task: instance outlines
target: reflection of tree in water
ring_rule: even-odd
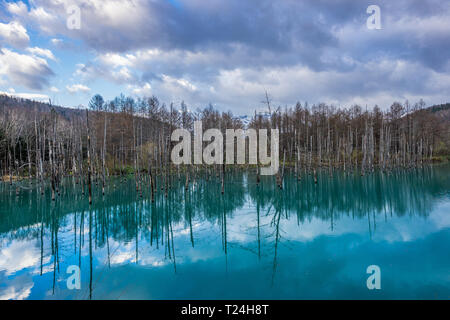
[[[250,184],[248,192],[254,203],[259,203],[263,208],[274,203],[283,196],[282,208],[296,215],[300,223],[312,217],[327,220],[335,220],[343,215],[361,218],[367,216],[368,213],[380,213],[400,216],[417,214],[423,216],[427,216],[431,210],[430,206],[431,200],[450,188],[448,170],[424,168],[410,171],[393,171],[389,175],[377,172],[373,174],[362,177],[358,175],[345,175],[341,173],[336,173],[330,179],[327,171],[317,173],[319,184],[315,184],[311,176],[306,176],[299,182],[293,177],[286,177],[284,190],[282,194],[273,183],[262,183],[259,188]]]
[[[100,190],[95,190],[93,206],[89,207],[88,201],[77,188],[70,185],[61,189],[61,196],[53,203],[49,197],[50,192],[46,192],[46,199],[32,190],[17,197],[4,183],[0,192],[1,208],[0,236],[15,239],[39,239],[41,272],[44,261],[44,239],[50,239],[54,290],[60,261],[60,242],[58,236],[61,230],[73,229],[73,251],[81,268],[82,248],[86,246],[84,237],[88,236],[90,279],[90,291],[88,297],[92,297],[93,284],[92,273],[92,257],[94,249],[105,248],[107,253],[106,265],[109,266],[117,248],[110,248],[111,238],[120,243],[135,243],[135,263],[139,263],[140,242],[144,241],[157,249],[163,249],[165,258],[171,261],[176,272],[176,243],[174,239],[174,226],[181,225],[189,232],[190,246],[195,247],[195,224],[206,221],[221,228],[222,246],[227,261],[228,246],[227,233],[227,223],[237,209],[242,208],[249,200],[255,209],[254,219],[257,227],[257,256],[261,260],[261,243],[264,237],[269,236],[273,251],[272,283],[276,275],[278,250],[282,238],[281,221],[290,220],[293,215],[299,225],[313,217],[330,222],[331,231],[342,216],[350,216],[356,219],[367,219],[370,235],[376,230],[376,216],[380,215],[386,220],[393,216],[419,215],[426,216],[430,213],[432,200],[450,190],[450,172],[446,166],[408,170],[395,170],[388,174],[379,172],[363,176],[335,172],[331,178],[328,171],[318,172],[318,184],[314,184],[314,178],[304,173],[300,182],[292,175],[285,176],[283,191],[278,188],[272,177],[263,177],[258,187],[254,176],[232,171],[226,174],[225,194],[221,194],[220,179],[214,177],[209,181],[194,178],[186,190],[183,176],[173,179],[167,198],[162,190],[157,190],[154,202],[150,201],[150,190],[143,189],[143,199],[136,192],[133,181],[118,184],[119,188],[111,188],[103,197]],[[261,230],[264,217],[270,217],[270,235],[263,235]]]
[[[153,205],[149,199],[151,190],[144,190],[144,199],[140,199],[131,183],[122,184],[117,188],[109,190],[103,198],[100,190],[93,196],[97,198],[92,205],[98,238],[96,244],[102,246],[108,237],[106,233],[115,238],[130,241],[136,237],[136,224],[154,232],[153,236],[159,235],[167,227],[163,220],[191,224],[194,219],[198,221],[221,222],[224,210],[229,217],[246,203],[247,194],[254,205],[262,209],[279,202],[281,196],[284,200],[279,204],[288,216],[295,214],[300,223],[312,217],[336,221],[343,215],[361,218],[366,217],[368,213],[381,213],[387,217],[394,215],[400,216],[416,214],[426,216],[430,211],[431,200],[450,189],[449,171],[447,167],[425,167],[422,169],[394,171],[388,174],[378,172],[364,176],[335,173],[331,179],[326,171],[318,173],[318,184],[314,184],[313,178],[305,174],[300,182],[288,175],[284,181],[284,190],[279,190],[271,177],[262,177],[262,182],[257,188],[255,176],[249,175],[247,183],[244,175],[236,173],[228,177],[224,196],[220,192],[220,183],[218,179],[207,182],[203,180],[196,180],[189,184],[188,190],[184,189],[183,177],[174,181],[167,198],[158,189]],[[39,230],[38,225],[42,218],[45,224],[52,224],[49,195],[45,198],[33,191],[23,194],[17,199],[7,184],[2,184],[3,190],[0,194],[2,217],[0,225],[0,233],[17,230],[13,236],[35,238]],[[90,206],[77,189],[70,186],[62,189],[61,199],[53,205],[58,217],[58,223],[62,226],[73,223],[73,212],[77,213],[78,225],[81,219],[81,212],[88,212]],[[162,217],[168,209],[168,219]]]
[[[378,172],[362,177],[358,175],[349,175],[341,172],[335,173],[331,179],[327,170],[318,173],[318,184],[314,183],[313,177],[305,175],[300,183],[294,176],[286,177],[284,184],[284,191],[280,192],[276,184],[265,181],[259,186],[249,184],[248,192],[256,208],[258,258],[261,256],[261,244],[260,215],[264,208],[268,208],[271,213],[271,219],[269,235],[272,241],[267,243],[273,247],[272,285],[274,281],[277,267],[277,255],[283,231],[280,225],[280,219],[289,220],[293,213],[296,217],[299,225],[314,217],[323,220],[329,221],[332,232],[336,223],[342,216],[350,216],[354,219],[367,219],[370,238],[376,230],[376,216],[381,214],[386,221],[394,215],[399,217],[410,215],[428,216],[432,209],[433,199],[450,190],[450,184],[448,168],[425,168],[408,171],[397,170],[387,174]]]

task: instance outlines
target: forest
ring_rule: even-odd
[[[51,185],[52,199],[57,198],[62,178],[71,177],[75,184],[79,184],[83,193],[87,192],[92,203],[92,184],[99,186],[104,194],[109,177],[116,176],[135,180],[137,192],[141,195],[148,189],[152,199],[159,188],[167,193],[171,186],[173,177],[183,175],[186,186],[199,176],[208,179],[215,177],[222,182],[222,194],[226,173],[237,168],[223,165],[174,166],[170,160],[170,152],[173,144],[170,140],[171,133],[177,128],[183,128],[193,131],[193,121],[202,121],[204,130],[215,127],[221,130],[246,128],[240,117],[215,109],[212,105],[193,111],[183,102],[179,105],[161,103],[157,97],[135,99],[121,95],[110,101],[105,101],[98,93],[89,102],[87,110],[58,107],[51,104],[16,98],[4,95],[0,96],[0,174],[4,183],[14,184],[18,181],[27,181],[30,189],[33,185],[43,193],[47,184]],[[327,170],[332,177],[334,169],[366,175],[377,169],[388,172],[396,168],[410,169],[437,161],[447,160],[450,153],[449,125],[450,117],[450,103],[426,108],[423,99],[414,104],[394,102],[388,110],[382,110],[377,106],[369,108],[356,105],[346,108],[340,108],[322,103],[311,105],[299,102],[290,107],[274,106],[266,92],[264,103],[253,110],[248,127],[258,129],[278,129],[280,137],[280,162],[282,168],[275,178],[281,189],[285,172],[291,172],[301,179],[303,174],[311,174],[317,180],[317,171]],[[259,184],[259,168],[246,165],[244,169],[254,170]],[[22,184],[17,183],[16,194],[24,188]]]

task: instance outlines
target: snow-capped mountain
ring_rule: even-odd
[[[243,123],[244,127],[248,127],[248,126],[250,123],[252,118],[247,115],[241,115],[243,116],[238,116],[234,118],[241,120],[240,121]]]
[[[250,124],[254,116],[244,115],[240,115],[242,116],[236,116],[235,118],[240,120],[244,125],[246,128]],[[258,116],[262,116],[263,120],[268,119],[270,119],[270,114],[267,112],[258,112],[257,114]]]

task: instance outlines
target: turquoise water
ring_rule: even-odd
[[[283,190],[278,189],[272,177],[263,178],[259,187],[253,174],[236,172],[228,173],[224,196],[220,192],[221,187],[216,177],[208,181],[199,178],[184,190],[184,177],[174,177],[167,197],[158,189],[155,203],[149,202],[149,190],[146,185],[142,199],[136,192],[133,178],[121,183],[117,178],[108,184],[105,197],[101,195],[101,188],[94,186],[94,201],[92,206],[71,179],[66,180],[58,201],[52,202],[48,190],[43,197],[25,181],[18,197],[15,186],[0,184],[0,299],[354,299],[450,299],[450,166],[443,165],[387,174],[376,172],[366,176],[336,172],[330,177],[328,171],[319,172],[318,184],[305,174],[300,182],[290,174],[286,177]],[[81,266],[81,290],[68,290],[66,269],[72,265]],[[381,289],[368,290],[366,268],[376,264],[381,270]]]

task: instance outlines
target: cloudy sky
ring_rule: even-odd
[[[183,99],[192,110],[210,103],[222,110],[230,110],[237,114],[252,114],[255,109],[261,109],[265,90],[269,92],[274,104],[284,106],[306,101],[310,104],[322,102],[343,106],[357,104],[387,108],[394,101],[417,101],[422,97],[428,105],[450,101],[450,1],[446,0],[222,0],[45,0],[11,1],[0,0],[0,92],[38,99],[51,99],[62,106],[86,105],[92,94],[101,93],[108,100],[121,93],[138,97],[155,95],[165,102],[179,104]],[[368,29],[368,5],[379,5],[382,29]]]

